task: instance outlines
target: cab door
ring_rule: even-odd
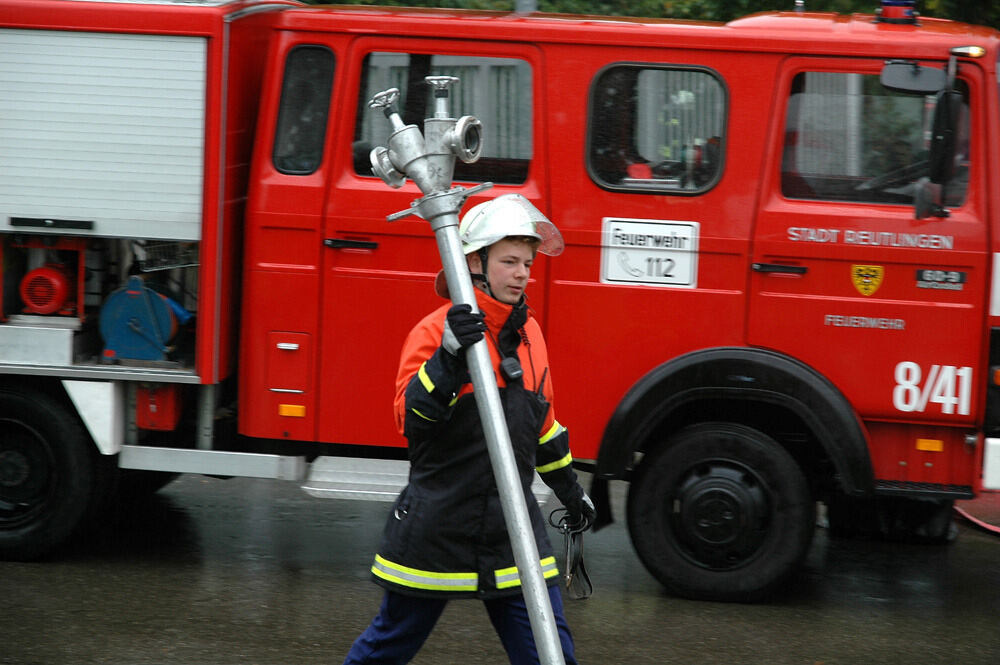
[[[962,65],[958,86],[966,98],[958,134],[964,151],[956,179],[946,185],[948,216],[915,220],[913,194],[915,181],[926,173],[934,97],[889,92],[877,80],[882,60],[837,60],[797,58],[789,60],[779,80],[785,111],[776,115],[772,129],[776,138],[765,175],[762,204],[754,239],[748,336],[752,345],[776,349],[802,361],[833,381],[873,431],[876,421],[902,420],[953,425],[973,423],[982,368],[985,286],[988,276],[985,207],[978,187],[984,142],[974,140],[983,122],[974,112],[980,79],[976,69]],[[883,477],[900,472],[886,468],[875,472]]]
[[[441,264],[435,239],[428,222],[414,216],[390,223],[385,216],[406,209],[423,194],[409,179],[400,189],[393,189],[371,174],[369,154],[373,147],[386,145],[392,127],[381,112],[367,108],[373,94],[393,87],[400,90],[399,109],[405,123],[422,127],[424,118],[433,116],[431,91],[424,81],[426,75],[451,75],[460,78],[449,94],[452,116],[475,115],[484,123],[485,152],[475,165],[456,164],[455,184],[468,187],[490,180],[495,187],[468,200],[464,209],[504,193],[519,192],[545,212],[548,204],[541,199],[547,173],[535,165],[534,119],[540,112],[537,89],[540,57],[533,46],[514,43],[487,43],[391,37],[363,37],[352,42],[343,100],[337,112],[339,124],[332,151],[336,171],[330,182],[324,211],[321,280],[321,350],[319,364],[319,440],[340,443],[401,446],[405,443],[395,428],[392,410],[399,353],[407,333],[421,318],[446,302],[434,293],[433,282]],[[546,257],[538,257],[527,292],[533,307],[543,306]]]

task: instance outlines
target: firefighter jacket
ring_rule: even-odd
[[[449,302],[423,319],[409,334],[403,348],[397,378],[395,408],[397,425],[407,439],[411,466],[408,485],[398,496],[384,530],[382,542],[371,570],[377,583],[396,592],[411,595],[494,597],[521,593],[520,582],[483,431],[464,358],[456,358],[440,347]],[[583,492],[573,471],[567,431],[554,417],[546,347],[538,325],[524,303],[511,307],[477,290],[478,306],[485,316],[487,338],[523,491],[540,556],[543,575],[551,586],[558,582],[558,571],[539,506],[530,489],[535,469],[565,505],[579,505]],[[503,357],[519,357],[524,376],[508,382],[498,369]]]

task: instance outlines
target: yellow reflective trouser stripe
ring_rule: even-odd
[[[426,371],[426,362],[420,366],[418,373],[418,377],[420,381],[427,393],[432,393],[435,388],[435,386]]]
[[[565,429],[558,421],[554,421],[552,426],[539,440],[539,445],[542,445],[562,433]]]
[[[521,582],[517,568],[515,566],[495,571],[495,583],[497,589],[501,589],[519,586]],[[551,556],[539,561],[542,568],[543,578],[548,579],[558,575],[558,569],[555,557]]]
[[[390,561],[376,554],[371,570],[374,575],[391,582],[404,586],[418,589],[444,591],[476,591],[478,587],[478,576],[475,572],[455,573],[446,573],[421,570],[400,565]]]
[[[536,467],[538,473],[542,474],[561,468],[565,467],[571,464],[573,460],[571,453],[567,453],[567,455],[558,460],[545,465]]]

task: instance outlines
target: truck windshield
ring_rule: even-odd
[[[893,92],[882,87],[877,76],[851,73],[807,72],[795,76],[787,108],[782,167],[782,194],[790,198],[912,205],[917,180],[929,174],[928,154],[935,99],[933,95],[916,95]],[[964,203],[969,169],[969,135],[968,90],[963,81],[957,81],[956,86],[964,98],[957,129],[958,159],[953,180],[946,184],[946,206],[957,206]]]

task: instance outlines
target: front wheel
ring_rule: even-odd
[[[37,558],[67,541],[85,521],[98,498],[102,467],[93,445],[78,419],[66,406],[46,393],[0,387],[0,558],[22,560]]]
[[[769,595],[799,566],[810,545],[815,524],[815,509],[804,474],[789,453],[770,437],[750,427],[729,423],[705,423],[686,428],[643,458],[629,489],[627,511],[630,534],[638,555],[649,571],[671,592],[691,599],[751,602]]]

